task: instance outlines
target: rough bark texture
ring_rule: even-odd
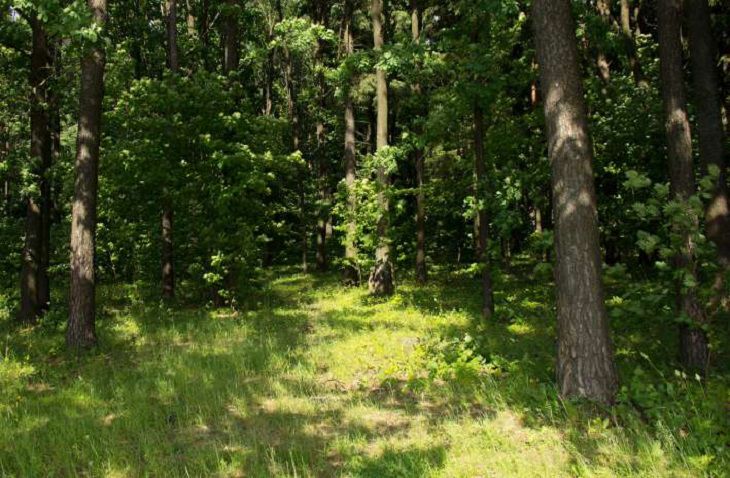
[[[95,323],[95,272],[94,267],[97,206],[99,149],[100,149],[105,57],[103,49],[97,44],[89,49],[82,58],[79,115],[76,151],[74,197],[72,211],[70,247],[71,247],[71,273],[68,328],[66,335],[67,346],[75,349],[88,347],[96,344]],[[103,25],[106,19],[107,0],[87,0],[95,23]]]
[[[51,141],[49,123],[49,114],[47,106],[48,96],[48,84],[51,73],[51,66],[48,39],[42,23],[34,14],[30,19],[32,34],[31,66],[30,77],[31,94],[30,101],[31,105],[30,118],[31,140],[30,151],[31,169],[37,177],[40,195],[29,194],[26,204],[25,239],[23,248],[20,290],[21,296],[19,319],[28,322],[34,321],[40,316],[43,309],[48,286],[47,271],[47,261],[44,261],[44,252],[48,250],[44,228],[44,213],[50,200],[50,191],[48,187],[48,171],[51,160]]]
[[[223,63],[224,73],[228,74],[234,72],[238,69],[240,59],[239,46],[239,40],[237,6],[237,0],[226,0],[223,33]]]
[[[487,212],[482,200],[486,197],[486,191],[484,185],[486,181],[486,167],[484,149],[484,136],[485,132],[483,110],[479,105],[474,106],[474,144],[475,174],[476,183],[475,188],[475,200],[479,205],[476,218],[477,246],[477,259],[481,267],[482,315],[485,319],[490,319],[494,314],[494,297],[488,250],[489,220]]]
[[[351,95],[350,84],[345,94],[344,123],[345,128],[344,141],[344,152],[345,182],[347,189],[347,217],[344,259],[344,265],[342,273],[344,284],[354,286],[360,284],[361,276],[357,261],[358,248],[356,244],[357,226],[355,217],[356,211],[356,197],[354,191],[356,176],[357,161],[356,152],[356,130],[354,104]],[[352,21],[353,9],[352,0],[346,0],[343,25],[343,42],[345,57],[354,54],[354,39],[352,29]]]
[[[721,112],[720,90],[716,68],[717,62],[716,43],[712,36],[709,7],[706,0],[687,0],[687,11],[695,100],[697,108],[697,128],[699,139],[699,152],[703,170],[706,175],[711,166],[715,166],[720,173],[714,185],[713,196],[707,205],[705,217],[708,237],[716,244],[720,261],[726,267],[730,266],[730,209],[727,190],[727,172],[724,160],[724,135]]]
[[[167,66],[174,74],[179,70],[179,64],[177,42],[177,4],[176,0],[167,0],[165,9],[166,17],[166,31],[167,53]]]
[[[596,199],[592,166],[592,149],[587,126],[587,119],[579,68],[574,25],[569,0],[534,0],[533,13],[537,54],[541,75],[541,84],[547,131],[548,151],[552,169],[553,204],[555,220],[556,281],[558,332],[557,377],[561,394],[570,397],[584,397],[606,403],[613,402],[617,389],[617,376],[602,283]]]
[[[380,211],[380,216],[377,226],[377,233],[378,243],[376,251],[376,263],[370,275],[368,282],[370,295],[380,296],[393,294],[395,289],[393,266],[391,260],[391,248],[388,236],[389,222],[389,202],[386,192],[389,182],[389,178],[384,168],[379,167],[377,172],[378,190],[377,198]],[[382,69],[376,68],[376,100],[377,104],[376,145],[378,152],[388,146],[388,88],[386,72]],[[383,19],[383,0],[372,0],[371,11],[375,52],[380,52],[384,44]]]
[[[426,244],[426,234],[425,229],[426,217],[425,194],[424,190],[425,170],[425,155],[423,150],[418,149],[413,152],[416,174],[416,185],[417,189],[416,198],[416,280],[419,284],[423,284],[427,282]],[[415,44],[419,44],[421,39],[421,34],[422,12],[418,0],[411,0],[411,17],[412,39]],[[413,84],[413,92],[416,97],[420,96],[422,92],[420,83]],[[416,132],[420,133],[417,128]]]
[[[660,0],[657,6],[659,34],[660,76],[665,119],[665,127],[669,157],[670,191],[673,198],[683,204],[690,218],[690,222],[697,226],[697,221],[687,201],[696,191],[695,187],[690,126],[688,117],[682,70],[682,49],[680,33],[681,21],[681,0]],[[702,371],[706,370],[709,357],[707,337],[701,327],[706,320],[695,289],[683,286],[684,280],[680,279],[677,283],[677,310],[690,322],[680,328],[680,353],[683,364],[689,369]],[[692,238],[691,231],[679,224],[675,224],[676,233],[682,237],[680,249],[675,257],[675,267],[689,277],[697,279],[695,248]]]

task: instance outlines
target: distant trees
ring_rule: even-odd
[[[552,183],[555,229],[556,268],[555,273],[558,325],[557,381],[561,392],[564,396],[583,397],[609,403],[614,400],[618,383],[604,299],[598,231],[597,212],[592,163],[592,148],[588,130],[570,0],[534,0],[533,7],[535,37],[545,115],[549,157],[552,167]]]

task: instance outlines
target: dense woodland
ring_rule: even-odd
[[[730,3],[721,0],[0,0],[0,327],[5,337],[0,356],[0,441],[0,476],[624,476],[725,476],[730,466],[730,215],[726,163],[730,123]],[[265,403],[286,387],[251,385],[244,376],[277,377],[302,367],[304,397],[342,394],[381,408],[391,399],[420,417],[425,403],[442,403],[452,421],[422,432],[443,449],[407,451],[390,425],[365,432],[363,449],[332,413],[298,420],[333,431],[307,439],[292,432],[295,413],[279,418],[289,432],[273,431]],[[565,435],[534,459],[534,469],[471,463],[459,440],[487,461],[524,431],[509,429],[501,446],[477,441],[479,426],[497,430],[508,410],[525,426],[536,417]],[[241,412],[237,430],[226,401],[241,390],[265,412]],[[357,322],[348,332],[366,345],[348,349],[334,322]],[[543,435],[514,445],[516,456],[541,450]],[[73,398],[105,407],[118,411],[78,410]],[[167,399],[159,382],[183,374]],[[209,434],[184,438],[184,426],[196,423]],[[160,444],[125,453],[147,434]],[[211,349],[237,359],[212,366]],[[230,451],[239,440],[258,443],[253,451]],[[113,432],[117,415],[136,424]],[[150,400],[149,409],[125,408],[128,403]],[[71,446],[47,459],[41,449]],[[113,385],[104,366],[130,387]],[[255,365],[238,375],[230,371],[252,360]],[[463,435],[448,435],[448,423],[464,429]],[[269,430],[258,437],[245,435],[248,428]],[[331,340],[340,349],[318,349]]]

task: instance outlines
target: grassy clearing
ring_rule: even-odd
[[[116,286],[102,291],[99,350],[77,359],[63,351],[61,312],[34,328],[15,330],[7,320],[0,372],[0,476],[360,476],[366,477],[550,476],[723,476],[728,466],[728,370],[721,370],[706,385],[672,372],[672,328],[640,319],[631,294],[619,292],[611,299],[619,360],[625,385],[619,405],[610,411],[559,400],[553,386],[554,319],[549,284],[506,274],[499,279],[499,322],[478,324],[478,292],[470,278],[446,273],[422,290],[405,283],[390,301],[374,301],[361,289],[342,289],[333,276],[273,275],[260,295],[260,307],[250,312],[162,306],[140,299],[137,288]]]

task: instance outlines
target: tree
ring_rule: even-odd
[[[236,0],[226,0],[224,5],[223,16],[224,21],[223,24],[223,70],[225,74],[229,74],[233,72],[237,71],[240,61],[238,23],[238,6]]]
[[[96,342],[95,323],[95,269],[94,265],[97,212],[98,178],[98,169],[101,134],[102,106],[104,87],[105,54],[100,41],[86,48],[81,61],[81,82],[79,94],[79,112],[75,167],[75,180],[71,222],[71,262],[70,266],[71,272],[68,327],[66,334],[66,341],[68,346],[75,349],[93,346]],[[107,8],[107,0],[88,0],[87,4],[91,12],[93,23],[102,28],[106,20]]]
[[[425,154],[422,148],[416,148],[413,152],[416,174],[416,185],[417,189],[416,196],[416,281],[423,285],[427,280],[426,247],[426,234],[425,230],[426,216],[426,211],[424,187],[425,165]],[[422,11],[418,0],[411,0],[411,20],[412,40],[415,45],[420,44],[421,36]],[[423,93],[420,83],[416,82],[413,87],[413,94],[420,97]]]
[[[348,77],[344,93],[344,162],[347,202],[344,261],[343,274],[344,283],[350,285],[358,285],[360,281],[360,271],[358,266],[357,257],[358,252],[356,243],[357,227],[355,218],[356,204],[356,198],[354,190],[356,178],[357,159],[356,152],[356,135],[355,112],[352,94],[353,79]],[[354,52],[353,18],[353,0],[345,0],[342,30],[342,39],[344,48],[345,62]]]
[[[169,299],[175,296],[174,239],[173,241],[174,228],[173,224],[174,212],[169,190],[163,188],[162,197],[161,230],[161,256],[162,260],[161,269],[162,293],[163,298]],[[167,62],[167,66],[172,74],[176,75],[179,69],[177,36],[177,17],[176,0],[167,0],[166,5]]]
[[[376,144],[376,156],[380,156],[376,174],[378,186],[377,198],[379,207],[379,217],[377,225],[377,235],[376,262],[368,280],[369,290],[372,295],[385,296],[393,294],[395,289],[393,265],[391,261],[391,247],[388,235],[389,221],[389,202],[387,191],[390,179],[385,167],[382,163],[388,146],[388,91],[387,74],[382,66],[376,66],[376,101],[377,105]],[[377,55],[382,51],[384,44],[383,19],[383,0],[372,0],[371,9],[374,43],[374,49]]]
[[[556,281],[558,333],[557,378],[561,394],[570,397],[584,397],[606,403],[613,402],[617,389],[617,379],[607,313],[605,308],[598,234],[598,224],[592,165],[592,149],[587,123],[570,0],[536,0],[533,4],[533,16],[537,57],[539,65],[549,154],[552,170],[553,205],[555,222]]]
[[[705,316],[694,285],[697,281],[696,247],[691,230],[696,229],[698,220],[689,201],[696,191],[690,126],[686,102],[682,66],[682,50],[680,34],[681,18],[681,0],[660,0],[657,8],[658,16],[660,75],[665,121],[665,129],[669,160],[670,192],[672,199],[680,205],[683,218],[673,218],[674,230],[679,242],[674,261],[677,272],[677,311],[687,319],[680,327],[680,355],[683,363],[688,369],[705,371],[709,358],[708,340],[704,330]]]
[[[697,109],[697,128],[699,139],[699,155],[704,174],[708,174],[710,168],[715,167],[717,175],[715,179],[711,198],[706,207],[705,216],[708,237],[716,244],[720,261],[725,268],[730,267],[730,204],[727,191],[727,172],[724,160],[724,136],[721,111],[720,94],[716,68],[716,45],[712,35],[709,8],[707,0],[687,0],[687,14],[695,98]]]
[[[486,169],[484,149],[484,114],[482,108],[478,104],[474,106],[474,145],[475,177],[476,181],[475,192],[477,204],[476,226],[477,240],[477,259],[481,269],[482,315],[486,320],[494,315],[494,299],[492,281],[489,260],[488,242],[489,230],[489,219],[484,201],[486,194],[484,186],[486,182]]]
[[[48,238],[43,228],[47,227],[48,216],[47,212],[50,205],[50,195],[48,175],[52,159],[51,141],[48,105],[48,85],[52,70],[48,37],[43,24],[34,11],[28,16],[32,34],[30,84],[31,88],[31,112],[30,116],[31,141],[30,156],[32,163],[31,168],[37,178],[37,190],[29,192],[26,203],[25,242],[23,247],[20,291],[21,295],[21,305],[18,317],[23,321],[31,322],[36,320],[46,306],[48,291],[47,261],[44,256],[48,249]]]

